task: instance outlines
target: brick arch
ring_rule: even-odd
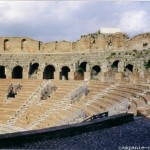
[[[126,72],[128,69],[128,71],[133,72],[133,65],[129,63],[129,65],[128,63],[125,67]]]
[[[111,63],[111,68],[114,72],[118,72],[118,66],[120,62],[120,60],[116,60]]]
[[[101,67],[98,65],[94,65],[91,69],[91,79],[94,79],[101,71]]]
[[[75,73],[74,79],[77,80],[84,80],[84,72],[88,71],[87,70],[87,66],[88,62],[87,61],[83,61],[82,63],[81,61],[79,65],[79,61],[76,68]]]
[[[29,68],[29,78],[37,78],[37,75],[39,67],[39,63],[35,62],[34,63],[30,63]]]
[[[0,78],[6,78],[5,71],[5,66],[1,66],[0,64]]]
[[[63,66],[61,69],[60,76],[61,81],[63,79],[68,80],[68,73],[70,72],[70,68],[67,66]]]
[[[54,77],[55,67],[52,65],[49,65],[45,66],[43,74],[43,79],[54,79]]]
[[[15,79],[22,79],[23,77],[23,67],[22,67],[18,65],[19,66],[15,66],[12,71],[12,78]]]

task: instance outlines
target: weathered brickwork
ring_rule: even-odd
[[[89,78],[95,77],[97,74],[97,78],[104,80],[103,79],[107,76],[114,77],[117,79],[121,79],[124,77],[128,77],[135,80],[140,77],[142,79],[149,81],[149,67],[145,67],[145,64],[149,65],[150,57],[150,33],[141,34],[129,39],[128,35],[120,32],[112,34],[106,34],[98,32],[91,34],[81,36],[80,40],[75,42],[63,41],[57,42],[59,41],[50,42],[46,43],[28,38],[22,37],[0,37],[0,78],[37,78],[42,79],[44,74],[50,74],[52,71],[52,75],[48,78],[63,79],[59,76],[67,76],[66,79],[74,79],[75,72],[82,70],[84,75],[84,79]],[[21,72],[20,77],[14,75],[20,72]],[[14,67],[16,70],[15,72]]]

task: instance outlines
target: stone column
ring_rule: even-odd
[[[29,70],[27,69],[23,69],[23,79],[28,79]]]
[[[5,69],[6,79],[11,79],[12,77],[12,70],[8,68]]]
[[[88,80],[91,79],[91,75],[90,71],[86,71],[88,72],[84,72],[84,79]]]
[[[108,72],[108,69],[107,64],[109,63],[105,62],[103,63],[102,63],[101,67],[101,71],[104,72]]]
[[[55,71],[54,74],[54,80],[60,80],[60,71]]]
[[[102,82],[108,81],[107,80],[107,72],[101,72],[99,76],[99,80]]]
[[[118,72],[115,73],[115,78],[116,80],[120,80],[123,79],[124,73],[124,62],[119,62],[118,65]]]
[[[68,80],[74,80],[74,72],[72,71],[70,72],[68,72]]]
[[[38,70],[37,75],[37,79],[43,79],[43,70]]]
[[[124,72],[124,62],[119,62],[118,65],[118,72]]]

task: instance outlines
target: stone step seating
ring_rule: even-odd
[[[19,127],[6,125],[4,124],[0,124],[0,134],[11,133],[20,131],[24,131],[24,129]]]
[[[130,84],[124,84],[126,85],[117,86],[119,87],[123,90],[118,91],[118,88],[115,92],[114,90],[113,93],[128,97],[130,101],[130,107],[129,111],[130,113],[132,108],[132,112],[136,115],[138,113],[136,112],[147,107],[148,104],[149,106],[150,102],[149,86],[150,85],[145,84],[147,85],[143,84],[142,85],[140,84],[135,85],[137,84],[132,85]],[[129,90],[124,90],[124,89],[128,89]]]
[[[96,114],[104,112],[106,108],[114,104],[115,101],[111,100],[108,99],[101,96],[101,97],[96,99],[92,99],[92,97],[100,93],[102,93],[106,92],[105,95],[109,90],[109,86],[112,86],[112,84],[108,83],[104,83],[104,84],[98,81],[97,82],[95,81],[91,81],[88,86],[89,91],[90,91],[88,95],[83,98],[85,99],[81,99],[78,103],[76,103],[74,107],[81,108],[85,111],[86,115],[91,116],[94,114]]]
[[[60,111],[55,112],[51,115],[49,116],[43,121],[37,125],[36,125],[35,129],[43,128],[48,127],[56,126],[60,125],[64,125],[60,123],[60,120],[63,120],[67,118],[73,118],[73,115],[76,114],[76,113],[78,109],[74,109],[76,108],[69,110],[65,109],[67,110],[63,109],[60,109]]]
[[[135,97],[137,96],[135,92],[133,95],[133,93],[122,90],[120,90],[116,89],[118,90],[113,90],[112,89],[111,94],[117,95],[130,99],[131,101],[134,100],[137,106],[141,106],[145,106],[145,103],[143,99],[137,98]],[[142,104],[143,105],[141,105],[141,104]]]
[[[67,81],[69,82],[61,81],[55,81],[53,80],[52,82],[57,88],[55,92],[56,93],[51,94],[46,100],[42,100],[39,102],[37,102],[37,101],[32,104],[21,117],[20,120],[19,118],[15,124],[17,126],[19,126],[24,127],[24,124],[29,124],[27,125],[29,126],[39,118],[39,116],[43,115],[46,111],[51,110],[51,111],[55,111],[56,108],[61,107],[59,108],[64,108],[67,104],[65,102],[60,100],[64,97],[80,84],[82,82],[76,81]],[[27,122],[25,123],[23,124],[23,122]],[[27,118],[29,119],[26,119]]]
[[[0,118],[1,118],[0,123],[6,123],[6,122],[20,107],[29,96],[32,92],[42,81],[43,80],[30,80],[22,79],[24,80],[15,79],[11,79],[5,80],[7,79],[3,79],[1,80],[0,81],[0,89],[2,97],[1,95],[0,100],[0,104],[1,106],[0,111],[1,109]],[[7,92],[8,88],[11,83],[17,84],[15,83],[20,83],[20,84],[22,87],[18,94],[13,98],[8,99],[6,98],[7,94]],[[5,90],[4,88],[5,86]]]

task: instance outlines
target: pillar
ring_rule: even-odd
[[[6,79],[11,79],[12,77],[12,70],[8,68],[5,68]]]
[[[74,72],[72,71],[73,72],[68,72],[68,80],[74,80]]]
[[[84,79],[89,80],[90,80],[91,76],[91,72],[89,71],[85,72],[84,73]]]
[[[102,82],[108,81],[107,80],[107,72],[101,72],[99,76],[99,80]]]
[[[54,74],[54,79],[56,80],[60,80],[60,71],[55,71]]]
[[[43,79],[43,70],[38,70],[37,75],[37,79]]]
[[[23,69],[23,79],[28,79],[28,76],[29,72],[28,74],[28,69]]]

